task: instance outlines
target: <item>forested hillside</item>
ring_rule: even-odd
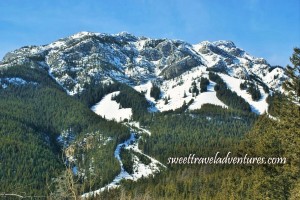
[[[191,153],[198,155],[209,155],[213,156],[215,152],[232,152],[232,155],[243,155],[247,154],[253,157],[259,156],[272,157],[287,157],[287,164],[283,165],[168,165],[168,171],[152,178],[148,179],[144,179],[137,182],[126,182],[118,192],[110,193],[103,193],[103,197],[130,199],[140,199],[144,198],[157,199],[269,199],[299,199],[299,149],[298,147],[300,142],[299,121],[300,116],[297,106],[289,103],[284,103],[281,99],[278,109],[280,109],[279,115],[275,115],[282,121],[275,121],[264,115],[259,118],[250,132],[243,137],[234,134],[234,128],[224,129],[224,127],[216,128],[211,133],[213,138],[202,136],[203,128],[198,130],[194,128],[196,134],[194,135],[192,131],[186,132],[189,126],[183,123],[178,120],[172,124],[176,123],[176,129],[173,137],[167,134],[164,136],[159,136],[160,139],[165,138],[164,142],[150,138],[146,141],[148,145],[143,145],[146,151],[152,139],[156,147],[152,152],[158,157],[167,162],[167,156],[187,156]],[[182,130],[181,138],[176,132]],[[224,133],[227,129],[231,134]],[[232,123],[227,121],[227,127]],[[165,145],[172,142],[172,146]],[[212,123],[209,127],[214,127]],[[166,129],[166,133],[171,130]],[[239,123],[238,127],[242,127]]]
[[[23,67],[21,71],[17,68],[10,68],[0,75],[2,78],[19,77],[26,81],[36,83],[20,85],[8,84],[6,89],[0,89],[0,121],[1,119],[0,127],[1,141],[0,146],[1,152],[0,163],[1,167],[0,174],[0,184],[1,192],[31,195],[47,195],[55,189],[51,187],[53,178],[61,176],[66,168],[63,161],[65,156],[62,150],[62,144],[56,139],[61,135],[64,130],[71,130],[70,135],[74,138],[84,137],[85,134],[90,133],[100,134],[104,136],[113,138],[113,141],[107,144],[106,151],[92,151],[100,160],[110,157],[113,159],[107,159],[103,168],[98,167],[104,164],[95,161],[95,169],[97,166],[97,173],[109,174],[108,178],[102,180],[102,184],[106,183],[114,177],[120,170],[115,159],[112,157],[115,145],[124,140],[130,135],[128,129],[114,122],[109,122],[104,120],[92,112],[89,108],[72,97],[68,96],[48,75],[45,71],[41,70],[37,72],[33,69]],[[91,157],[87,154],[87,165],[90,165]],[[81,181],[89,183],[89,179]]]

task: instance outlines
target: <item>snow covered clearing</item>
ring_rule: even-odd
[[[109,120],[114,120],[118,122],[122,122],[125,119],[130,119],[132,115],[132,109],[130,108],[121,108],[120,104],[113,100],[112,101],[112,96],[115,96],[119,94],[119,91],[115,92],[113,92],[108,94],[98,103],[91,108],[91,110],[95,112],[97,114]]]
[[[206,76],[206,67],[200,66],[195,68],[194,68],[190,71],[185,73],[180,76],[170,80],[165,81],[162,85],[161,89],[163,94],[161,99],[157,101],[156,108],[161,111],[173,110],[181,107],[184,103],[184,102],[188,103],[193,97],[193,94],[188,91],[192,87],[192,83],[195,81],[197,85],[201,84],[198,81],[201,76]],[[165,98],[167,97],[168,101],[166,104]]]
[[[207,88],[207,92],[200,93],[198,96],[194,95],[190,92],[193,82],[195,82],[199,90],[200,81],[199,83],[201,77],[208,78],[208,72],[206,71],[206,67],[200,66],[191,70],[191,72],[187,72],[176,78],[169,80],[163,82],[161,86],[162,93],[161,98],[157,101],[152,97],[150,95],[151,87],[152,89],[153,85],[150,80],[146,83],[133,87],[136,91],[145,93],[146,98],[153,106],[148,110],[152,112],[173,110],[181,107],[184,103],[188,103],[192,99],[194,99],[194,103],[189,107],[190,110],[199,109],[204,104],[208,103],[221,106],[227,108],[225,104],[217,98],[216,93],[214,90],[215,83],[211,81]],[[167,100],[167,104],[166,102],[165,98]]]
[[[212,104],[224,107],[225,108],[229,108],[225,104],[216,97],[216,92],[204,92],[206,93],[202,93],[196,97],[194,103],[188,108],[191,110],[200,109],[203,104]]]
[[[207,87],[207,92],[201,93],[194,99],[194,103],[188,108],[191,110],[200,109],[203,104],[212,104],[216,105],[221,106],[224,108],[228,108],[228,106],[226,105],[221,101],[217,98],[216,93],[214,90],[215,83],[211,81],[210,80],[210,84]]]
[[[250,94],[248,94],[246,90],[241,90],[240,87],[240,83],[244,81],[224,74],[219,73],[219,75],[224,81],[227,84],[228,88],[237,93],[237,95],[241,96],[243,98],[250,104],[252,111],[258,114],[262,114],[267,111],[268,107],[268,103],[266,101],[268,94],[266,94],[261,86],[259,86],[259,91],[260,89],[261,96],[260,100],[256,101],[253,101],[252,98]]]

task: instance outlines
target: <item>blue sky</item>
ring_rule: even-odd
[[[115,33],[126,31],[138,36],[145,36],[153,38],[167,38],[184,40],[192,44],[198,43],[204,40],[212,41],[219,40],[231,40],[239,47],[245,50],[254,56],[266,58],[270,64],[284,66],[289,63],[289,57],[291,56],[293,47],[300,46],[300,0],[294,0],[169,0],[116,0],[112,1],[98,0],[83,1],[79,0],[42,0],[38,1],[30,0],[11,0],[7,1],[0,1],[0,60],[7,52],[23,46],[47,44],[56,40],[76,33],[80,31],[87,31],[109,33]]]

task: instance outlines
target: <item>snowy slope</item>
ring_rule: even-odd
[[[187,72],[178,77],[174,79],[165,81],[162,85],[161,89],[163,94],[162,95],[162,99],[160,99],[157,103],[157,107],[160,111],[173,110],[179,108],[183,105],[184,102],[188,103],[193,97],[194,96],[190,93],[189,92],[189,88],[190,90],[193,81],[198,81],[199,78],[204,74],[205,74],[205,68],[203,67],[199,67],[192,69],[192,71],[191,72]],[[165,104],[165,98],[169,99],[167,104]]]
[[[252,111],[258,114],[262,114],[266,112],[268,108],[268,104],[266,101],[268,94],[266,94],[261,86],[259,86],[259,89],[262,96],[260,100],[256,101],[253,101],[250,94],[247,93],[246,90],[241,90],[240,87],[240,83],[244,81],[224,74],[219,74],[222,79],[224,80],[228,87],[228,88],[237,93],[237,95],[241,96],[243,98],[250,104]]]
[[[219,106],[222,106],[224,108],[228,108],[228,106],[226,105],[221,101],[217,98],[216,93],[214,90],[215,83],[211,81],[210,80],[210,84],[207,88],[208,91],[203,93],[202,93],[195,98],[194,103],[190,106],[189,107],[190,110],[200,109],[203,104],[211,104]]]
[[[114,120],[118,122],[120,122],[124,120],[125,119],[130,119],[132,115],[132,109],[130,108],[120,108],[120,104],[113,100],[112,101],[112,96],[118,95],[119,93],[119,91],[115,92],[113,92],[108,94],[98,103],[91,108],[94,112],[102,117],[107,119],[110,120]]]
[[[139,92],[146,92],[145,95],[146,99],[155,105],[151,110],[162,111],[174,110],[181,107],[185,103],[183,102],[187,103],[194,98],[194,103],[188,108],[192,110],[201,108],[202,105],[208,103],[221,106],[227,109],[227,106],[216,97],[216,93],[214,90],[215,83],[211,81],[207,88],[208,88],[208,92],[201,93],[197,96],[189,91],[191,88],[193,82],[196,82],[198,89],[200,89],[200,83],[199,81],[202,76],[208,78],[208,72],[206,71],[206,67],[200,66],[195,68],[190,71],[183,74],[175,79],[164,81],[161,86],[162,93],[161,98],[157,101],[152,97],[150,95],[150,91],[153,85],[150,81],[145,84],[140,85],[133,87]],[[166,105],[165,103],[165,98],[169,99]]]

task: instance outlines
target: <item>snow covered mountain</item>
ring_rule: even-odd
[[[226,85],[226,87],[249,103],[252,111],[261,114],[267,111],[268,105],[266,101],[267,96],[274,91],[282,91],[281,85],[286,78],[284,69],[270,66],[266,60],[261,58],[255,58],[236,46],[233,42],[229,41],[204,42],[194,45],[179,40],[161,39],[154,39],[143,37],[137,37],[125,32],[113,35],[87,32],[81,32],[74,35],[43,46],[26,46],[11,52],[7,53],[0,64],[0,74],[5,74],[5,69],[16,66],[43,69],[70,95],[79,95],[91,85],[107,85],[113,83],[120,83],[125,84],[144,94],[151,106],[149,111],[165,111],[179,108],[183,105],[187,105],[189,110],[198,109],[207,102],[227,108],[229,104],[219,99],[215,86],[220,84],[210,78],[210,72],[218,75]],[[34,83],[16,75],[0,79],[0,88],[4,89],[10,84]],[[102,99],[107,103],[100,102],[93,109],[102,111],[101,105],[107,106],[112,95],[111,93]],[[209,79],[205,89],[201,91],[200,85],[203,78]],[[155,99],[151,92],[154,87],[159,87],[159,95]],[[253,97],[253,90],[260,95]],[[130,117],[131,113],[128,109],[125,113]],[[116,110],[121,109],[116,105]]]

